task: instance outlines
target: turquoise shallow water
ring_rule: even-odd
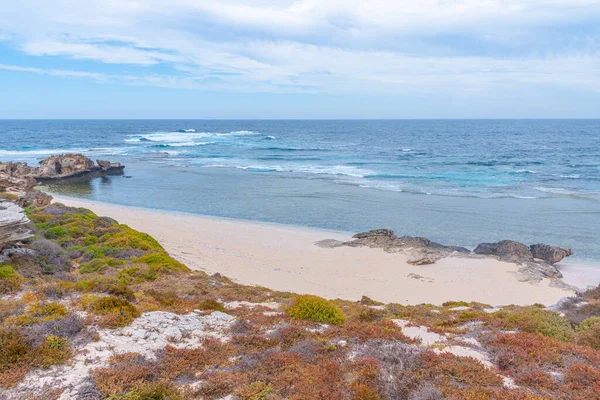
[[[510,238],[530,243],[540,241],[573,247],[576,251],[575,261],[596,263],[600,256],[600,120],[520,121],[0,121],[0,159],[34,162],[50,154],[69,151],[82,152],[93,158],[105,158],[126,163],[126,177],[109,177],[56,185],[51,189],[68,194],[122,204],[349,231],[389,226],[402,234],[426,236],[447,243],[473,247],[479,242]]]

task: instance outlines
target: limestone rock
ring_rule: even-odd
[[[36,181],[28,175],[31,173],[32,168],[28,167],[26,163],[0,162],[0,192],[19,193],[23,193],[29,191],[36,185]]]
[[[354,235],[353,238],[358,239],[374,238],[383,237],[390,239],[396,239],[396,235],[395,234],[392,230],[388,229],[375,229],[377,230],[372,230],[367,232],[359,233]]]
[[[34,173],[34,178],[39,179],[52,179],[69,177],[79,175],[94,170],[96,167],[93,161],[81,154],[66,154],[62,155],[55,155],[41,161],[38,169]]]
[[[409,264],[416,265],[424,265],[433,264],[437,261],[445,256],[445,254],[439,251],[428,251],[423,249],[419,249],[410,252],[407,261]]]
[[[10,245],[34,236],[29,228],[30,222],[24,213],[23,209],[13,202],[0,200],[0,249],[4,249]]]
[[[414,265],[432,264],[438,260],[455,252],[470,253],[467,248],[455,246],[446,246],[432,241],[424,237],[416,237],[406,236],[398,237],[392,230],[386,229],[379,229],[357,234],[352,237],[356,240],[347,242],[327,241],[321,241],[316,244],[322,247],[339,247],[340,245],[354,247],[360,247],[364,246],[374,248],[382,248],[384,251],[392,253],[399,252],[407,252],[409,256],[408,262]]]
[[[476,254],[485,255],[493,255],[509,261],[534,261],[533,256],[528,246],[519,242],[508,240],[504,240],[496,243],[480,243],[474,251]]]
[[[544,244],[535,244],[530,246],[531,252],[534,258],[541,259],[547,263],[551,265],[561,261],[563,259],[574,254],[573,249],[552,246]]]
[[[53,197],[50,195],[41,191],[35,190],[27,192],[21,197],[19,199],[17,203],[22,207],[27,207],[31,206],[40,207],[44,207],[50,205],[52,201]]]

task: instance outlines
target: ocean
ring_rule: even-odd
[[[474,247],[477,243],[509,239],[532,243],[542,242],[571,247],[576,251],[573,262],[596,264],[600,261],[600,120],[348,120],[342,121],[240,120],[0,120],[0,160],[36,162],[52,154],[78,151],[94,159],[108,159],[126,164],[125,175],[62,182],[51,186],[53,192],[113,203],[234,218],[314,227],[351,232],[383,227],[393,228],[400,235],[425,236],[442,243]]]

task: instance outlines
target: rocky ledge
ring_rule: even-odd
[[[18,203],[22,206],[34,205],[38,207],[49,205],[53,197],[34,189],[38,182],[70,178],[90,174],[112,174],[121,173],[125,167],[118,163],[113,163],[103,160],[96,160],[96,162],[81,154],[64,154],[62,155],[55,155],[41,161],[39,167],[32,167],[22,162],[0,162],[0,193],[6,193],[18,197]]]
[[[23,209],[13,202],[6,200],[0,200],[0,250],[33,236],[33,234],[30,228],[30,222],[26,215],[24,214]],[[5,261],[3,255],[0,255],[0,261]]]
[[[445,257],[452,256],[475,257],[494,257],[504,261],[516,263],[520,266],[519,271],[522,280],[537,282],[544,278],[552,279],[556,285],[564,286],[558,279],[562,278],[562,274],[554,265],[575,252],[571,249],[540,244],[527,245],[516,241],[506,240],[494,243],[480,243],[473,252],[464,247],[443,245],[432,241],[425,237],[398,236],[390,229],[378,229],[353,235],[353,240],[345,242],[330,239],[317,242],[317,246],[329,248],[333,248],[342,246],[380,248],[387,252],[402,253],[408,256],[407,263],[415,265],[432,264]]]

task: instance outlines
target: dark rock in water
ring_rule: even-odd
[[[380,237],[384,237],[392,240],[397,238],[397,237],[393,231],[389,229],[375,229],[377,230],[373,230],[366,232],[359,233],[354,235],[353,238],[358,239],[376,238]]]
[[[530,246],[530,250],[534,258],[541,259],[550,264],[554,264],[561,261],[563,259],[574,254],[573,249],[552,246],[544,244],[535,244]]]
[[[533,261],[533,256],[528,246],[519,242],[508,240],[504,240],[496,243],[480,243],[473,252],[482,255],[493,255],[509,261]]]
[[[96,160],[96,162],[101,169],[105,171],[111,168],[111,164],[110,161],[102,160]]]

